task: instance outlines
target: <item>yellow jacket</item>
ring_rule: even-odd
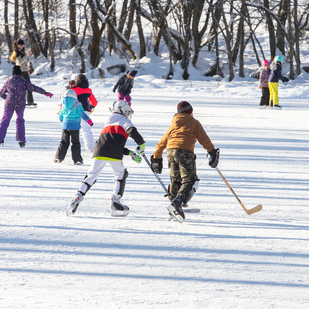
[[[172,120],[172,124],[156,146],[153,156],[156,160],[157,159],[161,158],[163,153],[164,149],[181,149],[190,151],[194,153],[194,147],[197,140],[208,152],[213,151],[214,147],[211,141],[207,134],[203,128],[200,122],[194,118],[192,114],[182,113],[176,113]]]

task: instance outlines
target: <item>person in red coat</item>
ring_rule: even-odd
[[[90,88],[89,87],[89,83],[87,78],[84,74],[80,74],[77,78],[76,85],[72,87],[76,94],[79,102],[81,103],[87,116],[92,112],[97,105],[97,101]],[[95,147],[95,144],[92,133],[91,128],[86,121],[82,120],[81,123],[81,129],[83,140],[85,147],[88,151],[93,152]]]

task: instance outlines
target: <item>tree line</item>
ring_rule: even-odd
[[[309,24],[309,1],[304,0],[144,0],[2,0],[3,6],[3,23],[0,29],[0,53],[7,51],[12,54],[12,43],[14,38],[25,37],[35,59],[42,54],[50,61],[50,70],[54,71],[56,51],[61,53],[73,48],[77,51],[81,60],[81,73],[85,72],[87,58],[92,68],[96,68],[107,53],[116,54],[128,61],[143,58],[150,51],[159,57],[164,50],[169,56],[169,67],[167,78],[172,78],[174,65],[179,62],[183,70],[183,78],[188,79],[189,75],[188,68],[190,63],[196,67],[201,51],[213,52],[215,56],[214,74],[222,75],[222,62],[227,60],[229,80],[233,80],[235,76],[235,64],[237,64],[239,77],[244,77],[245,51],[254,53],[258,66],[266,57],[259,36],[262,28],[267,38],[272,61],[278,52],[285,56],[290,66],[290,79],[295,79],[301,72],[300,45],[302,41],[308,40]]]

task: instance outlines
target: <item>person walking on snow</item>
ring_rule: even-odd
[[[279,105],[278,86],[279,79],[283,82],[287,82],[290,80],[287,78],[282,76],[282,66],[283,58],[280,56],[276,56],[275,59],[274,63],[272,67],[268,82],[269,90],[270,91],[269,106],[273,106],[280,109],[283,108]]]
[[[194,153],[194,147],[197,140],[207,151],[209,156],[209,164],[213,169],[218,165],[220,152],[219,148],[215,149],[210,139],[199,121],[193,117],[193,109],[190,103],[183,101],[177,105],[177,111],[172,120],[172,124],[157,144],[154,152],[151,158],[151,169],[156,173],[161,174],[163,167],[162,154],[165,148],[167,152],[168,165],[170,169],[170,178],[171,182],[168,189],[169,193],[168,196],[171,202],[170,206],[167,207],[169,214],[182,223],[185,217],[182,207],[184,208],[198,188],[198,178],[196,172],[196,156]]]
[[[4,143],[4,139],[6,135],[9,124],[15,110],[16,116],[16,140],[18,141],[21,148],[25,146],[26,141],[25,136],[25,128],[24,111],[26,104],[26,91],[30,90],[38,93],[43,94],[51,98],[54,95],[44,90],[44,89],[34,85],[29,82],[21,77],[21,70],[19,66],[14,66],[12,72],[12,77],[6,81],[4,85],[0,91],[0,97],[5,99],[5,104],[3,116],[0,125],[0,143]]]
[[[77,96],[74,90],[70,89],[64,93],[64,96],[62,102],[62,107],[59,114],[59,118],[62,123],[63,121],[62,132],[62,138],[55,156],[54,163],[61,163],[64,159],[66,155],[68,149],[70,145],[70,138],[72,145],[71,147],[72,157],[74,164],[83,164],[83,160],[81,154],[81,149],[79,137],[79,131],[81,127],[81,119],[87,122],[88,126],[92,126],[93,124],[92,120],[88,117],[83,108],[81,103],[77,100]]]
[[[132,87],[133,89],[134,79],[137,73],[136,69],[131,71],[128,71],[127,74],[120,77],[113,89],[113,91],[114,93],[117,89],[118,87],[118,101],[123,100],[124,100],[129,104],[127,105],[131,106],[131,97],[130,95]]]
[[[28,59],[31,53],[31,51],[29,48],[27,52],[25,52],[24,44],[25,46],[25,44],[24,40],[20,39],[15,39],[13,43],[13,53],[11,57],[9,58],[14,62],[15,62],[17,66],[20,66],[21,70],[21,77],[30,82],[29,70],[28,63]],[[27,104],[25,105],[32,107],[36,107],[37,105],[34,101],[32,91],[28,90],[27,91]]]
[[[72,87],[76,94],[78,100],[82,105],[87,116],[94,110],[98,103],[90,88],[89,87],[89,83],[87,78],[84,74],[79,74],[76,81],[76,85]],[[93,152],[95,147],[95,144],[91,128],[86,121],[82,120],[81,123],[81,129],[84,143],[85,147],[88,151]]]
[[[260,89],[262,89],[262,94],[260,102],[260,107],[265,107],[269,105],[269,96],[270,96],[269,92],[268,81],[270,74],[270,63],[266,60],[264,60],[262,64],[262,69],[260,73],[259,79],[260,85]]]
[[[144,154],[145,148],[145,144],[144,140],[133,124],[130,119],[133,113],[132,109],[130,107],[125,101],[122,100],[118,102],[115,102],[111,110],[111,114],[107,119],[104,127],[96,144],[91,165],[73,200],[68,207],[66,212],[67,216],[73,215],[76,211],[80,203],[84,198],[85,195],[96,181],[99,175],[107,163],[112,167],[115,179],[113,191],[110,202],[111,216],[127,216],[129,212],[129,208],[121,203],[120,200],[124,193],[125,186],[128,175],[128,171],[123,164],[123,155],[130,155],[135,162],[140,163],[142,159],[141,155]],[[139,145],[134,152],[124,147],[129,136]]]

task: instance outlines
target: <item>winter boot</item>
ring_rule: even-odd
[[[120,202],[120,197],[118,197],[114,195],[112,195],[111,198],[110,206],[111,208],[111,216],[119,217],[120,216],[127,216],[129,213],[129,207],[128,207]]]
[[[179,223],[182,223],[185,218],[185,215],[182,208],[183,202],[182,198],[178,195],[172,202],[170,206],[167,207],[169,214],[175,218]]]
[[[83,199],[83,194],[82,196],[81,192],[77,192],[74,199],[72,201],[68,207],[66,211],[66,215],[69,216],[74,215],[80,203]]]
[[[20,148],[26,147],[25,146],[25,142],[21,141],[19,142]]]

